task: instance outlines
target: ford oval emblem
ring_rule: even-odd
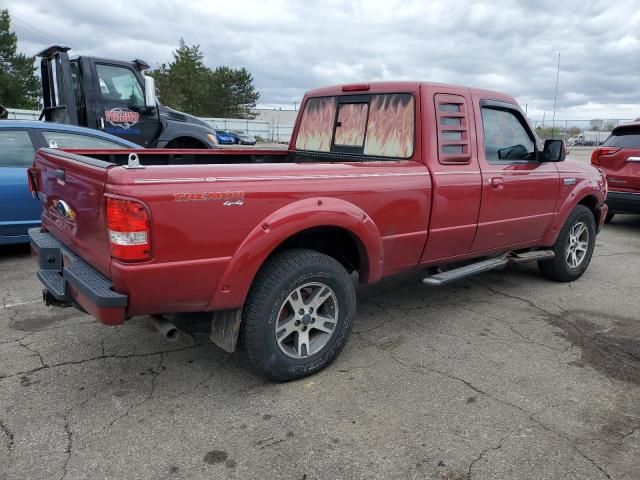
[[[61,200],[54,200],[53,205],[57,212],[62,216],[68,219],[72,219],[75,218],[75,213],[65,201]]]

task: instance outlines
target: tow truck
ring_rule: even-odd
[[[71,47],[52,45],[37,54],[41,59],[41,73],[44,107],[41,117],[49,121],[98,129],[133,142],[145,148],[194,149],[216,148],[218,144],[214,129],[202,120],[160,104],[156,97],[155,82],[153,78],[142,73],[151,66],[139,58],[129,62],[85,56],[80,56],[70,59],[68,52]]]

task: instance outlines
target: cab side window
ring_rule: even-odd
[[[120,103],[124,106],[142,107],[145,105],[144,96],[141,85],[132,71],[128,68],[102,64],[98,64],[96,67],[101,94],[103,99],[110,102]]]
[[[485,155],[488,162],[496,164],[512,163],[522,161],[531,161],[536,159],[536,153],[535,142],[530,133],[517,113],[508,109],[489,107],[482,107],[482,115],[484,135]]]

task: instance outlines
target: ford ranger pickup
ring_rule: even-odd
[[[335,86],[311,91],[305,95],[288,150],[127,150],[81,151],[39,150],[29,173],[30,186],[43,205],[42,227],[29,231],[47,304],[76,306],[106,324],[115,326],[136,315],[154,315],[165,333],[173,331],[166,315],[189,312],[210,312],[212,342],[231,353],[239,344],[252,368],[274,381],[286,381],[314,373],[332,363],[346,343],[356,312],[355,278],[366,284],[406,271],[424,269],[426,286],[437,286],[514,263],[537,262],[542,275],[560,282],[574,281],[586,271],[593,253],[596,236],[606,216],[607,178],[594,167],[565,159],[564,143],[549,139],[542,146],[515,99],[501,93],[456,86],[414,82],[386,82]]]

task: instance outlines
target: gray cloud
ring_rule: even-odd
[[[562,54],[557,116],[567,118],[602,116],[624,118],[640,115],[640,14],[636,1],[508,1],[481,2],[473,1],[349,1],[263,2],[255,1],[215,2],[203,0],[164,1],[152,0],[97,2],[32,0],[28,2],[8,0],[22,51],[33,53],[52,41],[69,44],[75,53],[127,59],[140,57],[154,64],[168,61],[181,36],[190,44],[201,44],[208,65],[246,66],[253,74],[264,104],[293,106],[307,89],[329,84],[367,80],[412,79],[469,85],[505,91],[526,105],[534,118],[552,110],[558,51]]]

